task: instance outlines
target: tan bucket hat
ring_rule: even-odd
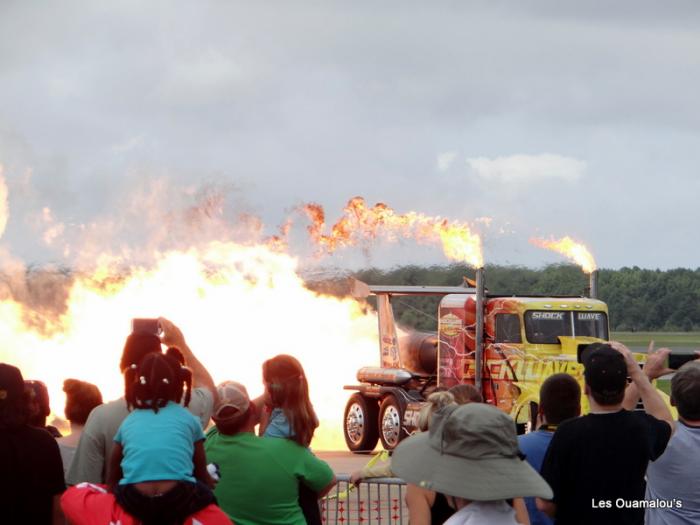
[[[466,405],[445,407],[434,414],[429,431],[412,436],[400,443],[392,456],[391,465],[392,471],[408,482],[430,490],[475,501],[486,501],[531,496],[537,496],[547,499],[552,499],[552,490],[544,480],[525,460],[518,447],[514,421],[506,414],[493,406],[482,403],[471,403]]]

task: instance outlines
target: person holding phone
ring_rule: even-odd
[[[216,388],[210,374],[189,348],[180,329],[166,318],[158,318],[149,323],[133,323],[134,331],[127,337],[120,361],[120,370],[123,374],[133,363],[139,363],[148,353],[162,353],[163,345],[179,349],[187,367],[192,371],[192,396],[187,409],[199,419],[203,428],[207,427],[216,399]],[[114,438],[121,423],[129,414],[126,399],[122,397],[94,409],[90,414],[84,428],[72,463],[66,477],[68,485],[75,485],[82,482],[103,483],[111,476],[109,461],[114,447]]]

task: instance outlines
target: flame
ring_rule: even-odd
[[[302,208],[311,222],[307,229],[312,240],[328,253],[332,253],[341,248],[355,245],[364,241],[372,241],[381,236],[390,241],[395,241],[398,237],[415,239],[419,242],[440,242],[445,254],[450,260],[467,263],[477,268],[484,266],[481,239],[467,224],[438,217],[433,217],[412,211],[404,214],[399,214],[384,203],[379,203],[369,208],[362,197],[355,197],[348,202],[343,211],[343,216],[330,228],[330,232],[326,234],[325,213],[323,207],[314,203],[306,204]]]
[[[256,216],[239,216],[235,222],[226,220],[224,196],[216,187],[195,194],[195,206],[175,208],[178,195],[162,180],[135,190],[119,216],[106,216],[78,226],[60,221],[47,205],[33,221],[43,241],[73,258],[72,266],[80,271],[28,272],[26,266],[0,245],[0,338],[0,360],[20,367],[25,378],[43,380],[49,388],[54,417],[62,417],[65,398],[61,388],[65,378],[76,378],[98,384],[106,401],[122,395],[123,381],[118,368],[119,356],[132,318],[168,317],[182,329],[194,353],[218,382],[231,379],[245,384],[252,396],[262,394],[261,364],[264,360],[281,353],[293,354],[300,360],[309,379],[311,398],[321,423],[312,446],[321,449],[343,449],[342,418],[348,395],[342,385],[356,383],[355,374],[360,367],[377,362],[378,337],[376,316],[363,310],[356,301],[319,294],[308,289],[299,274],[299,261],[289,253],[288,237],[292,223],[289,219],[279,229],[279,233],[268,238],[261,237],[264,226]],[[481,240],[466,224],[412,212],[400,215],[383,203],[369,208],[360,197],[350,200],[342,217],[326,235],[324,209],[312,203],[303,208],[310,220],[309,235],[327,253],[379,237],[390,240],[405,238],[440,243],[448,258],[482,267]],[[5,181],[0,172],[0,226],[3,230],[9,216]],[[128,244],[122,239],[137,231],[139,237]]]
[[[62,226],[48,206],[32,222],[45,242],[73,255],[72,270],[29,270],[0,244],[0,361],[19,366],[25,378],[43,380],[49,388],[53,418],[62,417],[65,398],[61,385],[67,377],[97,383],[107,401],[123,395],[123,380],[117,365],[132,318],[165,316],[182,329],[191,348],[218,383],[230,379],[246,384],[252,396],[262,394],[261,362],[280,353],[294,354],[304,366],[309,381],[311,399],[320,421],[312,446],[321,449],[345,449],[342,433],[343,409],[349,395],[342,385],[356,383],[355,373],[360,367],[377,362],[378,337],[376,316],[363,310],[356,301],[319,294],[308,289],[299,274],[299,261],[288,253],[287,236],[291,223],[282,224],[278,236],[261,239],[262,224],[256,217],[240,217],[234,222],[225,221],[223,199],[215,189],[203,192],[194,206],[185,207],[183,214],[172,208],[158,208],[159,203],[173,201],[174,189],[158,181],[152,188],[136,188],[125,215],[102,217],[85,225]],[[9,216],[5,181],[0,172],[0,227],[3,231]],[[130,244],[122,240],[136,217],[140,238]]]
[[[42,379],[50,390],[53,412],[62,416],[65,397],[61,391],[63,379],[73,377],[96,383],[107,400],[122,396],[123,382],[118,369],[119,356],[132,317],[166,316],[181,327],[194,353],[205,365],[217,383],[231,378],[247,385],[252,396],[262,393],[261,366],[264,360],[280,353],[291,353],[300,359],[309,379],[312,401],[322,423],[312,444],[318,448],[343,449],[341,416],[348,395],[341,386],[354,383],[356,370],[377,360],[376,318],[363,312],[354,300],[320,296],[307,289],[297,273],[297,261],[288,255],[274,252],[264,246],[245,247],[237,244],[212,242],[203,248],[161,254],[153,268],[132,268],[128,276],[115,282],[104,278],[115,273],[111,265],[101,266],[91,275],[78,277],[69,289],[66,311],[60,315],[51,334],[43,334],[26,326],[24,306],[12,300],[0,301],[0,362],[8,362],[20,367],[26,379]]]
[[[582,267],[583,271],[587,273],[591,273],[596,270],[596,264],[592,255],[586,246],[566,236],[558,240],[549,240],[538,238],[531,238],[530,242],[539,247],[555,251],[566,256]]]

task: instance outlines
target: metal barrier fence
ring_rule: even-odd
[[[333,525],[366,524],[399,525],[408,524],[408,511],[404,503],[405,487],[405,482],[398,478],[366,478],[356,487],[349,481],[350,475],[338,474],[337,478],[338,482],[332,491],[321,500],[321,516],[324,524]]]

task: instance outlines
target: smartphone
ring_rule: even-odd
[[[693,353],[675,354],[671,353],[668,357],[667,367],[674,370],[678,369],[686,363],[694,360],[700,358],[697,354]]]
[[[132,320],[132,333],[147,333],[159,336],[162,334],[162,328],[158,319],[136,318]]]

